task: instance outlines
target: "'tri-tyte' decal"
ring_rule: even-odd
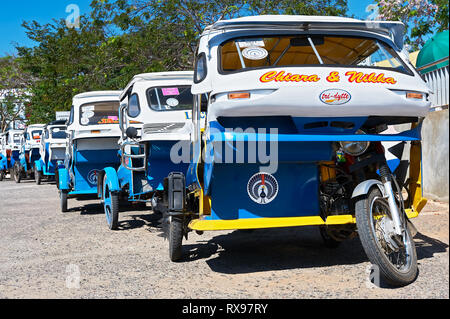
[[[255,202],[259,204],[267,204],[276,198],[279,189],[277,179],[272,175],[264,172],[260,172],[252,176],[249,180],[247,187],[248,194],[251,199]]]
[[[351,94],[348,92],[344,90],[340,89],[330,89],[324,91],[320,94],[319,99],[324,103],[330,105],[341,105],[346,103],[350,101],[351,99]]]

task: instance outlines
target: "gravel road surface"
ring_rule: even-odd
[[[415,239],[419,262],[419,276],[415,282],[404,288],[376,287],[367,282],[367,271],[370,266],[358,238],[347,241],[334,250],[324,247],[317,228],[309,227],[263,230],[206,232],[202,236],[190,232],[189,240],[184,242],[187,257],[183,262],[173,263],[168,260],[168,245],[158,226],[158,219],[145,209],[132,208],[120,215],[120,228],[117,232],[108,230],[103,212],[98,200],[79,201],[75,199],[69,199],[70,212],[62,214],[59,209],[59,200],[55,185],[47,182],[39,187],[31,181],[24,181],[20,184],[4,180],[0,186],[0,298],[449,298],[449,204],[431,202],[414,222],[419,231]]]

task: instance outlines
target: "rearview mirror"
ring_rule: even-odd
[[[128,127],[126,130],[126,135],[128,138],[135,139],[137,137],[138,133],[137,129],[134,127]]]

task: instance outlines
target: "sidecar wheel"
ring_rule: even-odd
[[[171,262],[175,262],[180,260],[182,256],[182,251],[183,229],[183,223],[180,218],[172,217],[169,223],[169,255]]]
[[[39,185],[41,184],[42,178],[41,172],[37,170],[37,168],[35,165],[34,170],[34,176],[36,184]]]
[[[103,185],[103,202],[104,210],[106,217],[107,223],[110,230],[118,230],[119,203],[119,199],[118,194],[112,193],[109,189],[107,182],[107,177],[105,174]]]
[[[384,224],[391,221],[391,214],[388,203],[383,197],[379,189],[376,186],[369,191],[368,195],[359,199],[355,204],[356,220],[358,232],[362,245],[371,263],[378,266],[380,271],[380,275],[385,279],[387,283],[393,286],[404,286],[410,284],[415,280],[418,271],[417,264],[417,258],[415,245],[408,227],[406,227],[406,233],[401,237],[403,246],[398,249],[393,249],[383,234],[387,232]]]
[[[21,181],[21,175],[20,168],[19,166],[15,166],[14,171],[14,175],[13,173],[14,180],[16,183],[20,183]]]
[[[328,231],[327,226],[320,226],[319,228],[321,236],[323,240],[324,244],[327,248],[337,248],[341,243],[341,241],[336,240],[330,235]]]
[[[61,190],[60,193],[60,200],[61,212],[68,212],[68,193],[65,191]]]

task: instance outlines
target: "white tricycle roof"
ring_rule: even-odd
[[[190,94],[190,88],[193,82],[193,71],[174,71],[170,72],[160,72],[140,74],[133,77],[122,93],[120,99],[125,100],[128,96],[128,102],[131,95],[137,94],[139,101],[140,114],[134,117],[127,116],[126,126],[133,126],[142,129],[141,140],[181,140],[190,139],[190,119],[193,108],[176,110],[172,109],[162,110],[156,110],[151,107],[147,92],[153,88],[169,88],[189,87],[189,96]],[[172,100],[177,98],[178,90],[176,88],[174,95],[168,96],[161,96],[161,98],[171,97]]]
[[[24,130],[8,130],[6,133],[5,131],[6,137],[4,140],[6,148],[14,146],[16,148],[18,148],[20,145],[20,136],[23,134]],[[18,134],[18,138],[17,142],[14,142],[13,136]]]
[[[74,132],[72,138],[75,139],[99,137],[118,137],[121,135],[118,124],[118,117],[119,97],[122,91],[94,91],[78,94],[73,97],[73,111],[66,130]],[[88,120],[96,117],[95,110],[95,103],[101,103],[106,104],[109,102],[117,103],[117,110],[113,109],[110,109],[110,117],[113,117],[112,124],[105,121],[105,124],[92,123]],[[88,109],[82,114],[81,110],[82,107]],[[83,116],[89,112],[91,113],[86,116]]]
[[[40,142],[45,124],[32,124],[27,126],[23,133],[23,138],[24,138],[22,143],[27,144],[28,144],[32,147],[39,147]],[[35,138],[34,136],[29,136],[27,140],[26,139],[26,134],[29,133],[33,134],[31,133],[35,130],[39,130],[41,131],[41,135],[40,133],[39,138]]]
[[[430,103],[428,99],[431,90],[411,64],[407,55],[402,51],[405,26],[401,22],[381,21],[363,21],[349,18],[314,16],[264,15],[217,21],[205,29],[199,41],[195,79],[192,89],[192,94],[210,94],[212,102],[208,108],[208,123],[220,117],[282,116],[303,117],[351,117],[384,116],[422,117],[428,113]],[[236,92],[250,93],[248,98],[229,99],[229,94]],[[416,98],[408,98],[412,92]]]

